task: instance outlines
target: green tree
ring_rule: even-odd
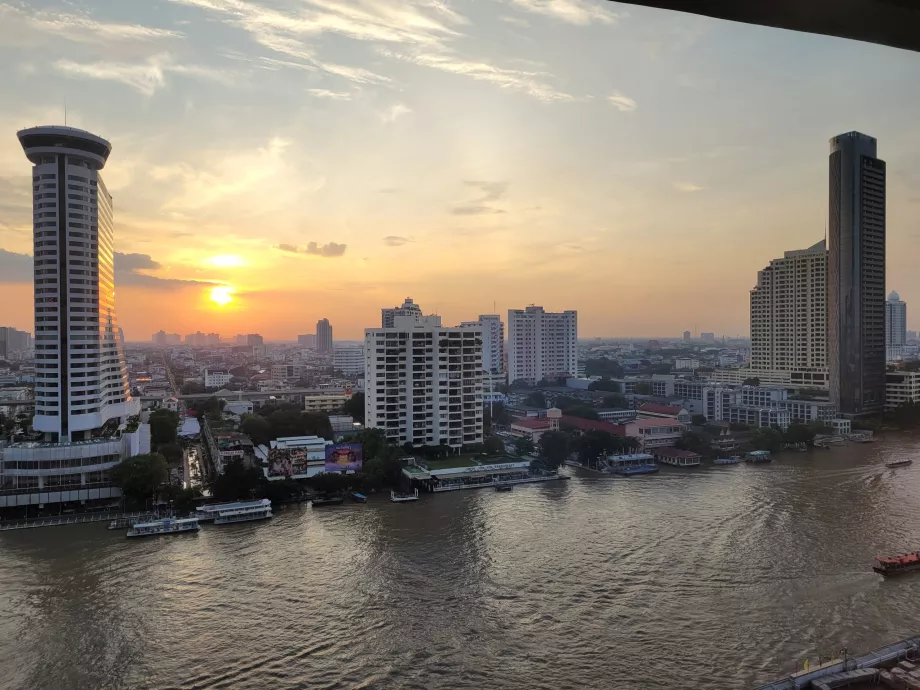
[[[336,472],[323,472],[307,479],[306,481],[314,490],[323,495],[335,495],[340,494],[347,490],[354,484],[356,475],[347,475]]]
[[[736,432],[745,432],[750,430],[750,425],[742,422],[729,422],[729,430]]]
[[[775,452],[781,449],[783,444],[783,436],[781,432],[771,427],[757,427],[751,433],[750,442],[757,450],[767,450]]]
[[[615,360],[604,358],[590,359],[585,361],[585,375],[590,376],[619,377],[623,376],[623,370],[621,365]]]
[[[157,447],[157,452],[161,454],[167,462],[170,467],[178,467],[183,463],[184,457],[184,452],[182,446],[177,443],[169,443],[167,444],[163,444]]]
[[[612,394],[604,397],[603,402],[603,406],[606,408],[622,409],[626,408],[627,404],[626,398],[620,394]]]
[[[808,425],[800,423],[794,423],[789,425],[784,434],[784,439],[786,443],[795,444],[803,443],[810,444],[812,443],[816,434]]]
[[[574,445],[581,462],[590,467],[597,467],[599,460],[609,454],[619,451],[624,446],[618,438],[607,432],[596,430],[589,430],[576,439]]]
[[[483,452],[484,452],[490,455],[495,455],[505,453],[505,445],[503,440],[497,436],[490,436],[485,439],[483,446]]]
[[[710,449],[709,439],[703,434],[692,430],[683,432],[681,439],[676,442],[675,446],[681,449],[697,453],[703,455],[707,454]]]
[[[173,503],[173,509],[176,515],[182,516],[191,514],[202,494],[199,488],[185,488],[174,486],[170,487],[169,496]]]
[[[705,415],[697,414],[692,416],[691,421],[692,425],[697,426],[702,426],[707,423],[707,419]]]
[[[597,411],[594,407],[586,404],[578,404],[567,408],[564,413],[569,416],[578,417],[583,419],[598,420],[599,418]]]
[[[344,413],[352,416],[354,419],[363,423],[365,419],[365,393],[361,392],[356,392],[344,403],[343,408]]]
[[[548,431],[541,436],[539,444],[539,456],[541,461],[544,466],[550,469],[555,469],[562,465],[569,456],[570,448],[570,437],[565,433],[554,431]]]
[[[224,471],[211,479],[211,493],[217,501],[229,501],[251,499],[256,495],[265,479],[263,473],[259,468],[246,466],[240,458],[234,458],[224,465]]]
[[[157,409],[150,414],[149,420],[151,436],[151,443],[155,449],[162,445],[175,443],[177,439],[178,429],[178,416],[175,412],[165,409]]]
[[[283,437],[287,437],[302,436],[307,434],[307,422],[302,412],[298,410],[281,409],[271,413],[268,419],[271,430],[272,439]]]
[[[328,414],[321,412],[304,412],[303,414],[306,431],[305,433],[311,435],[319,436],[329,440],[333,440],[333,432],[330,420]]]
[[[249,436],[255,445],[268,445],[272,438],[272,429],[269,421],[260,415],[254,414],[247,414],[242,417],[241,424],[241,428],[242,432]]]
[[[759,377],[749,377],[743,381],[742,385],[747,386],[760,386],[760,381]]]
[[[168,466],[165,458],[158,453],[151,453],[133,456],[122,461],[111,469],[111,478],[113,483],[121,489],[126,500],[138,507],[145,507],[148,500],[155,498],[162,486],[166,483],[168,476]]]
[[[382,456],[388,447],[398,454],[398,450],[390,445],[383,430],[376,428],[366,428],[359,432],[355,437],[354,442],[362,445],[364,461],[371,460]]]
[[[519,437],[514,440],[515,449],[518,455],[531,455],[535,450],[535,445],[530,438]]]
[[[210,419],[221,419],[222,410],[226,403],[225,399],[220,399],[215,396],[212,396],[199,405],[197,410],[199,418],[202,416],[206,416]]]
[[[207,390],[203,384],[195,382],[187,382],[181,385],[180,392],[183,395],[195,395],[207,392]]]
[[[634,391],[636,394],[643,395],[652,395],[652,386],[650,382],[640,381],[635,384]]]
[[[540,391],[534,391],[527,395],[524,400],[524,404],[533,407],[544,408],[544,410],[547,406],[545,395]]]
[[[607,391],[615,393],[622,393],[622,385],[618,382],[609,380],[607,377],[598,381],[592,382],[589,386],[589,390],[594,391]]]

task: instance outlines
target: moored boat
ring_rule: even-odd
[[[252,501],[243,501],[226,503],[201,505],[196,508],[192,516],[198,518],[200,522],[211,521],[217,523],[217,519],[221,513],[225,513],[231,511],[245,511],[253,508],[261,510],[268,509],[269,515],[266,517],[271,517],[271,502],[267,499]]]
[[[889,468],[895,468],[904,466],[908,466],[912,464],[912,459],[904,459],[900,460],[893,461],[885,463],[885,466]]]
[[[756,450],[747,453],[745,457],[746,462],[751,463],[768,463],[772,460],[770,451],[764,450]]]
[[[874,571],[884,576],[891,576],[913,571],[920,570],[920,551],[886,558],[876,557],[876,564],[873,568]]]
[[[318,507],[336,505],[342,505],[344,501],[344,498],[340,496],[322,496],[311,500],[312,507]]]
[[[175,534],[185,532],[196,532],[200,530],[200,526],[197,518],[187,518],[179,519],[166,518],[145,523],[136,523],[128,531],[126,537],[156,536],[160,535]]]
[[[217,511],[214,521],[215,525],[231,524],[240,522],[253,521],[272,518],[271,502],[267,499],[251,503],[242,507],[236,506]]]
[[[742,460],[741,460],[740,456],[732,456],[730,457],[717,458],[713,460],[713,465],[727,465],[740,464]]]
[[[365,495],[358,492],[353,492],[351,495],[351,499],[355,502],[362,503],[367,503],[367,498]]]
[[[509,492],[513,490],[513,484],[505,483],[496,483],[494,486],[495,491],[500,492]]]
[[[394,491],[391,491],[391,496],[390,498],[391,502],[401,503],[408,502],[418,501],[419,497],[418,493],[418,489],[415,489],[414,493],[410,494],[398,493]]]

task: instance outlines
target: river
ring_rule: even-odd
[[[265,523],[203,528],[202,533],[133,541],[93,524],[0,533],[0,689],[287,688],[742,688],[773,679],[845,647],[861,651],[920,632],[920,575],[885,581],[871,571],[873,555],[920,549],[920,465],[888,470],[883,462],[919,453],[920,435],[890,435],[875,443],[778,456],[772,464],[682,470],[667,468],[657,476],[626,479],[579,475],[567,482],[520,486],[509,494],[482,490],[424,496],[417,504],[372,503],[329,508],[291,507]]]

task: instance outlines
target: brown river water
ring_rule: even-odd
[[[363,505],[320,508],[293,505],[268,522],[218,527],[208,525],[198,534],[130,540],[101,523],[0,533],[0,688],[65,690],[123,688],[257,689],[372,688],[744,688],[783,676],[810,657],[812,663],[845,647],[858,652],[920,632],[920,574],[885,581],[870,570],[874,555],[920,549],[920,461],[907,468],[885,469],[886,460],[920,455],[920,435],[888,435],[875,443],[777,456],[772,464],[664,470],[657,476],[623,479],[576,474],[571,481],[517,487],[510,494],[481,490],[424,496],[417,504],[396,505],[382,499]]]

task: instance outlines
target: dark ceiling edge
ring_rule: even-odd
[[[857,40],[913,51],[920,51],[920,0],[806,0],[608,0],[617,4],[636,5],[688,13],[744,23]]]

